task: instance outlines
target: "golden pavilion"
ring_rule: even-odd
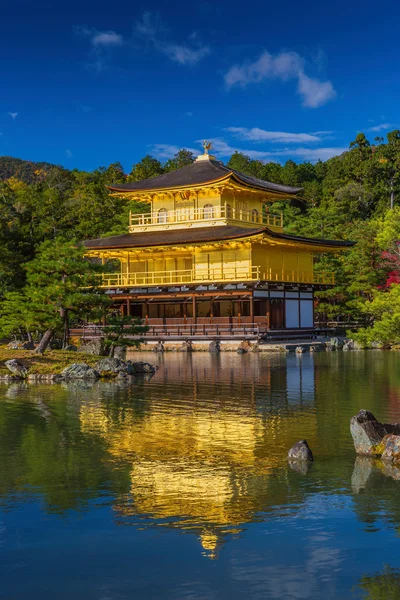
[[[268,182],[230,169],[209,154],[210,144],[204,143],[204,152],[190,165],[159,176],[136,182],[109,186],[110,193],[131,200],[149,203],[149,212],[142,214],[130,214],[129,230],[126,234],[86,241],[88,256],[118,264],[118,270],[104,275],[103,286],[122,313],[143,318],[154,333],[177,333],[181,335],[212,334],[222,335],[249,331],[263,333],[272,330],[311,330],[314,325],[314,292],[334,285],[333,274],[314,270],[314,258],[317,254],[337,251],[351,246],[352,242],[305,238],[284,233],[282,215],[272,212],[273,202],[295,198],[301,189]]]

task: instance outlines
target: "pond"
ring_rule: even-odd
[[[146,356],[161,367],[151,379],[139,379],[133,384],[116,383],[33,385],[0,385],[0,598],[6,600],[57,598],[81,600],[170,599],[211,599],[400,598],[400,470],[356,458],[349,430],[349,418],[361,408],[370,409],[380,421],[400,421],[400,352],[373,351],[311,354],[172,354]],[[285,457],[293,442],[306,437],[316,457],[311,469],[289,467]]]

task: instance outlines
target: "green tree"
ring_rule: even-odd
[[[168,159],[165,164],[164,167],[165,172],[168,172],[185,167],[193,163],[195,159],[195,157],[192,152],[186,149],[181,149],[176,153],[172,159]]]
[[[140,319],[130,316],[125,316],[117,314],[107,316],[107,324],[104,328],[104,338],[105,346],[109,348],[109,356],[113,358],[116,346],[127,346],[138,347],[143,340],[141,339],[132,339],[132,336],[140,336],[148,331],[148,327],[143,325]]]
[[[71,319],[84,319],[97,318],[103,314],[110,301],[99,288],[101,281],[99,276],[104,267],[84,258],[85,248],[59,238],[52,242],[48,241],[42,243],[39,248],[35,259],[26,264],[27,280],[23,293],[13,307],[8,296],[0,307],[0,314],[4,315],[2,322],[8,316],[12,321],[14,329],[17,325],[27,331],[32,327],[44,332],[42,338],[35,351],[40,353],[44,352],[57,330],[63,332],[63,345],[67,344],[69,336],[69,324]],[[24,310],[19,310],[26,299]]]
[[[128,182],[132,182],[139,181],[149,178],[155,177],[159,175],[162,175],[165,171],[163,166],[159,160],[147,154],[141,161],[133,165],[132,170],[127,179]]]

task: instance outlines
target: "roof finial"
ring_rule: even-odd
[[[210,142],[206,140],[203,141],[204,154],[207,155],[209,154],[209,150],[212,149],[212,142]]]

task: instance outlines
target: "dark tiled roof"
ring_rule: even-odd
[[[146,179],[141,181],[124,184],[107,186],[110,190],[115,191],[127,192],[132,191],[145,191],[192,186],[214,182],[231,175],[241,183],[245,185],[264,190],[293,195],[299,192],[302,188],[291,187],[272,183],[232,170],[215,160],[204,160],[202,161],[196,161],[192,164],[171,172],[155,177]]]
[[[130,248],[174,245],[178,244],[208,242],[233,239],[252,236],[264,232],[265,228],[244,228],[226,225],[226,226],[215,227],[189,228],[165,231],[142,232],[126,234],[105,238],[101,238],[84,242],[87,249],[101,248]]]
[[[192,243],[203,243],[251,237],[263,233],[268,237],[292,241],[296,241],[312,245],[322,245],[332,247],[346,247],[353,246],[355,242],[325,240],[308,238],[279,233],[271,230],[265,227],[257,228],[246,228],[226,225],[218,227],[207,227],[188,229],[179,229],[175,230],[132,233],[86,241],[84,246],[88,249],[144,248],[143,247],[165,246]]]

